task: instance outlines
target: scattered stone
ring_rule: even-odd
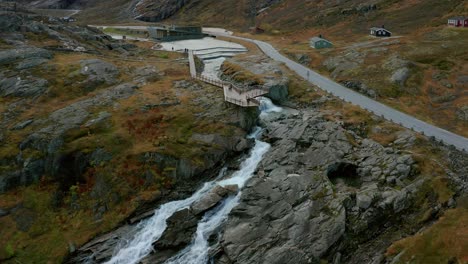
[[[25,128],[34,122],[33,121],[32,119],[28,120],[27,120],[23,122],[17,124],[13,126],[12,130],[21,130]]]
[[[409,147],[413,146],[416,140],[416,137],[414,133],[408,130],[404,130],[406,131],[398,132],[396,140],[394,142],[395,145],[400,145],[405,147]]]

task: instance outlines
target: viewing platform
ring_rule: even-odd
[[[197,73],[195,64],[194,51],[189,50],[188,55],[189,59],[190,73],[192,78],[196,79],[215,86],[222,88],[224,93],[224,101],[243,107],[258,107],[261,103],[255,98],[268,94],[269,90],[262,87],[257,87],[249,89],[247,88],[241,88],[229,82],[214,79]]]

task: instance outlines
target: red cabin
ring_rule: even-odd
[[[455,17],[448,19],[448,25],[454,27],[468,27],[468,17]]]

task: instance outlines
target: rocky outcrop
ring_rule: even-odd
[[[268,117],[262,122],[266,130],[265,137],[272,145],[272,149],[266,154],[257,177],[250,181],[242,192],[240,203],[232,212],[217,248],[212,252],[217,252],[216,259],[223,263],[315,263],[326,256],[329,251],[350,235],[355,236],[371,237],[381,230],[384,223],[398,217],[412,206],[412,201],[423,182],[415,179],[414,161],[410,155],[404,155],[391,148],[386,148],[371,140],[361,138],[352,132],[343,128],[337,123],[326,121],[318,114],[306,111],[300,113],[285,115],[279,114],[275,117]]]
[[[235,186],[229,186],[225,187],[217,186],[209,193],[200,200],[196,202],[189,208],[177,212],[167,220],[167,228],[160,239],[153,245],[158,251],[168,250],[176,250],[181,249],[192,241],[196,228],[204,213],[218,205],[224,198],[237,192],[237,185]],[[151,255],[145,260],[149,261],[152,257]],[[163,252],[162,255],[166,255]]]
[[[349,80],[351,81],[342,81],[341,84],[342,84],[346,87],[357,91],[372,98],[376,98],[377,97],[377,93],[372,89],[370,88],[365,84],[359,81],[353,81]]]
[[[156,152],[148,152],[144,154],[141,159],[148,164],[156,164],[161,171],[167,170],[165,171],[172,177],[181,180],[186,180],[202,174],[207,168],[211,168],[222,162],[233,153],[241,153],[247,150],[252,146],[253,142],[240,136],[226,137],[214,134],[208,134],[204,135],[200,134],[193,134],[191,141],[201,143],[210,146],[217,146],[217,148],[211,149],[205,152],[201,160],[193,161],[189,159],[176,157]]]
[[[377,10],[377,8],[378,8],[376,4],[366,4],[364,3],[352,8],[350,8],[342,9],[341,12],[342,15],[350,15],[357,14],[364,15],[370,12]]]
[[[77,102],[51,113],[47,118],[33,121],[28,124],[42,127],[31,134],[21,142],[19,147],[21,152],[29,150],[37,151],[43,154],[40,158],[23,158],[21,154],[13,161],[9,161],[11,168],[17,168],[0,172],[0,194],[12,188],[37,182],[44,173],[51,175],[58,175],[60,170],[64,165],[67,166],[66,161],[75,162],[74,154],[68,158],[58,151],[65,145],[64,136],[67,131],[77,128],[86,123],[90,124],[97,124],[97,119],[90,119],[90,108],[97,106],[108,106],[116,100],[127,98],[132,95],[137,87],[131,84],[123,84],[104,90],[94,97]],[[102,123],[107,119],[108,115],[103,114],[98,118]],[[79,162],[82,166],[86,166],[88,158],[85,158],[83,162]]]
[[[191,1],[187,0],[174,0],[176,1],[167,0],[159,1],[155,3],[149,0],[140,0],[137,4],[135,8],[134,12],[138,19],[145,21],[154,22],[163,20],[169,18],[174,15],[178,13],[181,9],[188,5],[192,4],[196,4]],[[256,1],[250,0],[245,3],[246,8],[245,13],[249,15],[249,17],[257,15],[257,11],[261,10],[282,1],[280,0],[266,0]]]
[[[160,1],[156,4],[150,1],[142,0],[137,5],[135,9],[135,13],[138,14],[138,19],[145,21],[155,22],[163,20],[170,17],[176,13],[185,5],[190,1],[186,0],[180,0],[172,1],[168,0]]]
[[[27,97],[36,98],[38,97],[47,91],[47,87],[48,83],[46,80],[39,78],[30,76],[25,78],[17,77],[3,78],[5,79],[0,80],[0,97],[20,97],[24,98]]]
[[[344,75],[353,70],[358,68],[363,61],[363,54],[355,50],[351,50],[343,55],[334,57],[327,58],[323,63],[327,70],[331,72],[331,76],[334,78]]]
[[[321,256],[345,233],[345,208],[337,201],[333,201],[331,188],[326,182],[318,181],[309,175],[287,174],[286,170],[278,170],[271,173],[265,178],[260,178],[250,183],[243,192],[242,199],[239,206],[233,210],[222,239],[222,249],[227,258],[234,263],[314,263]],[[324,195],[321,201],[314,201],[312,197]]]
[[[99,59],[89,59],[80,61],[81,67],[80,73],[87,76],[86,82],[88,86],[94,84],[99,84],[104,83],[110,85],[115,84],[119,71],[115,66],[107,62],[103,61]]]
[[[49,51],[44,49],[32,47],[21,47],[23,48],[12,49],[10,50],[0,51],[0,66],[16,62],[17,61],[27,59],[45,59],[47,60],[52,58],[53,54]]]

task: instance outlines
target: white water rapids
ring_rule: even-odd
[[[206,264],[208,260],[209,244],[207,240],[221,225],[227,218],[232,209],[238,204],[242,189],[247,181],[252,177],[255,170],[262,159],[264,154],[269,150],[270,145],[257,139],[261,135],[261,130],[258,126],[249,137],[255,139],[255,145],[251,151],[250,156],[242,162],[238,171],[234,172],[230,178],[222,179],[225,171],[223,170],[217,179],[213,181],[205,183],[204,186],[190,197],[184,200],[170,202],[162,205],[159,207],[152,218],[142,221],[139,225],[139,232],[136,233],[133,238],[117,248],[113,256],[107,263],[110,264],[133,264],[138,262],[154,250],[152,244],[160,238],[167,227],[166,220],[176,212],[189,207],[208,193],[217,185],[224,186],[236,184],[239,188],[238,194],[225,199],[220,205],[205,214],[204,218],[199,222],[194,239],[191,244],[165,263],[172,264],[178,263],[183,264]],[[260,108],[263,113],[278,112],[282,109],[277,107],[268,98],[260,98],[262,103]]]

